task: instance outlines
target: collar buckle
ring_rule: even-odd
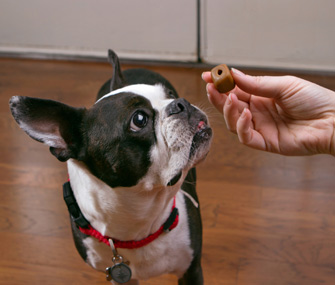
[[[83,215],[77,203],[70,185],[70,182],[67,182],[63,184],[63,196],[72,220],[73,220],[76,225],[82,228],[89,228],[90,223],[89,223]]]

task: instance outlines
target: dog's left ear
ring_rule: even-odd
[[[27,97],[15,96],[10,99],[10,108],[13,116],[19,125],[29,136],[38,141],[44,143],[50,147],[50,152],[61,161],[65,161],[71,158],[79,158],[82,143],[81,124],[85,108],[74,108],[56,101]]]
[[[109,49],[108,52],[108,61],[113,67],[113,76],[111,79],[110,87],[110,91],[118,89],[124,86],[125,85],[124,80],[122,73],[121,67],[120,66],[119,59],[117,55],[113,50]]]

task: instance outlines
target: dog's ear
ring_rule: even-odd
[[[10,99],[10,108],[13,116],[21,128],[32,138],[49,146],[51,153],[61,161],[65,161],[71,158],[79,158],[82,143],[81,124],[85,110],[85,108],[74,108],[56,101],[27,97],[15,96]]]
[[[109,49],[108,52],[108,61],[113,67],[113,76],[111,80],[110,89],[110,91],[118,89],[124,86],[124,80],[120,66],[119,59],[117,55],[113,50]]]

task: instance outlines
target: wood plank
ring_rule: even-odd
[[[243,260],[240,266],[237,283],[239,285],[247,284],[250,285],[267,284],[276,285],[299,284],[309,285],[324,284],[334,284],[335,276],[334,269],[330,267],[320,267],[307,265],[303,265],[291,263],[269,262],[254,260]]]
[[[239,143],[235,135],[227,131],[221,115],[207,101],[205,86],[200,77],[204,69],[150,65],[144,67],[157,71],[168,78],[175,86],[181,96],[199,105],[208,112],[214,132],[214,142],[206,161],[197,168],[198,180],[197,185],[204,225],[203,267],[206,284],[335,284],[335,162],[334,157],[325,155],[306,157],[285,157],[249,149]],[[92,105],[99,88],[111,76],[112,70],[110,64],[98,63],[0,59],[0,254],[0,284],[106,284],[104,274],[96,272],[82,261],[73,244],[67,212],[61,193],[63,184],[67,178],[66,166],[51,156],[47,147],[32,140],[20,130],[10,114],[8,107],[9,98],[16,94],[57,100],[79,107]],[[295,74],[335,90],[335,75]],[[176,284],[176,276],[165,275],[141,283],[146,285],[161,284]],[[255,75],[269,74],[278,75],[283,73],[246,70],[244,71]],[[125,68],[140,67],[128,64]]]

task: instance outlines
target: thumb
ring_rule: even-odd
[[[276,98],[283,94],[283,93],[292,82],[293,81],[291,76],[253,76],[247,75],[236,69],[232,67],[231,73],[237,86],[242,90],[248,93],[253,95],[271,98]]]

